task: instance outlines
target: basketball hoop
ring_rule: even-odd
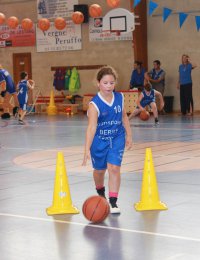
[[[120,36],[121,35],[121,31],[119,30],[111,30],[112,33],[116,33],[116,36]]]
[[[119,30],[103,30],[102,33],[105,34],[106,37],[106,34],[115,34],[116,36],[120,36],[121,35],[121,31]]]

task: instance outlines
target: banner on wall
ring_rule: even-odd
[[[43,18],[55,18],[59,16],[64,17],[71,17],[74,8],[73,6],[77,4],[78,4],[78,0],[37,0],[37,13],[38,19]]]
[[[89,41],[91,42],[108,41],[116,41],[129,40],[133,40],[133,36],[132,32],[127,33],[122,35],[116,35],[116,33],[107,32],[103,32],[103,28],[102,30],[103,24],[103,18],[101,17],[97,18],[90,18],[89,21]]]
[[[11,29],[7,26],[6,25],[2,25],[1,27],[0,25],[0,46],[1,48],[10,47],[18,47],[35,46],[36,41],[35,36],[35,25],[31,30],[25,31],[24,31],[20,25],[15,29]]]
[[[81,25],[75,25],[72,21],[68,20],[67,23],[66,28],[62,30],[57,30],[55,27],[53,22],[51,22],[51,25],[48,31],[41,31],[37,26],[36,31],[36,40],[37,52],[63,51],[78,50],[82,49],[81,34]]]

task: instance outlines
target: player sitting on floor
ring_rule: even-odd
[[[144,108],[149,105],[153,113],[155,120],[155,125],[159,125],[158,114],[157,105],[156,107],[155,99],[157,96],[160,100],[160,102],[161,110],[164,106],[164,101],[162,96],[161,93],[153,89],[150,83],[145,83],[144,88],[144,89],[140,94],[137,101],[137,106],[135,110],[129,115],[129,120],[133,117],[137,115],[142,111],[146,109]]]

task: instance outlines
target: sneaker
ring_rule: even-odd
[[[156,121],[155,124],[155,126],[159,126],[159,121]]]
[[[105,187],[100,188],[102,189],[96,189],[97,192],[99,196],[101,196],[105,198],[106,200],[105,191]]]
[[[20,125],[25,125],[24,121],[20,119],[18,121]]]
[[[113,197],[111,197],[109,198],[110,208],[110,213],[113,214],[120,214],[121,212],[119,207],[117,206],[116,201],[117,203],[117,198]]]

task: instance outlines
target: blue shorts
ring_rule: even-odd
[[[125,133],[121,135],[116,137],[112,139],[104,140],[103,140],[97,136],[95,136],[90,150],[91,154],[91,157],[93,168],[97,170],[103,170],[107,169],[107,163],[113,164],[114,165],[121,166],[121,164],[123,157],[125,145]]]
[[[143,99],[140,103],[140,105],[144,108],[149,105],[150,107],[152,106],[149,104],[154,103],[156,102],[153,100],[151,100],[147,102],[145,100],[143,103]],[[139,108],[138,106],[137,108]]]

